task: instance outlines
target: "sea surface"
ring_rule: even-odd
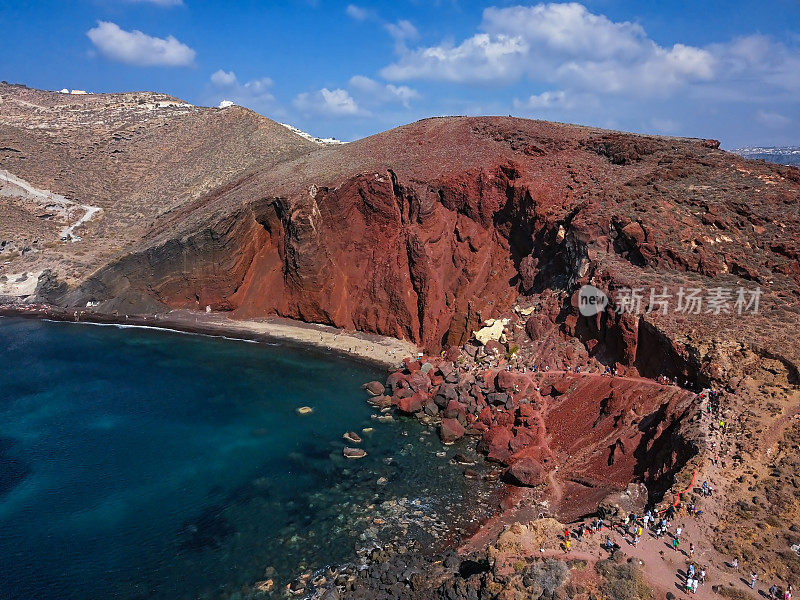
[[[256,582],[273,578],[277,597],[299,573],[318,573],[328,565],[356,564],[366,548],[392,541],[429,551],[454,540],[455,528],[473,529],[488,493],[480,479],[469,479],[447,459],[467,446],[442,447],[434,433],[411,419],[378,420],[376,411],[365,402],[364,382],[385,377],[382,371],[340,357],[292,348],[169,332],[0,317],[0,599],[118,599],[249,598]],[[357,431],[369,456],[355,461],[342,458],[344,432]],[[313,414],[300,416],[297,407],[313,406]]]

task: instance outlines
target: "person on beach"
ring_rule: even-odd
[[[675,537],[672,544],[675,551],[678,551],[680,543],[679,538]]]
[[[697,593],[698,585],[698,581],[697,579],[693,579],[692,584],[692,593],[695,594]]]

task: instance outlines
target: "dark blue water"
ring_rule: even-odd
[[[448,536],[446,523],[462,512],[465,496],[472,499],[485,492],[444,459],[436,438],[414,421],[379,422],[359,386],[384,373],[334,356],[321,356],[295,349],[166,332],[0,318],[0,599],[214,598],[247,597],[255,582],[271,576],[279,589],[298,574],[354,560],[358,549],[393,538],[431,548]],[[342,457],[343,432],[363,430],[366,459],[350,462]],[[295,409],[305,404],[315,408],[312,415],[299,416]],[[448,456],[465,448],[451,447]]]

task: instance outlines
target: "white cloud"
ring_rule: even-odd
[[[355,116],[368,114],[360,108],[352,96],[346,90],[339,88],[331,90],[327,88],[323,88],[315,92],[299,94],[293,102],[294,106],[304,113],[331,116]]]
[[[412,88],[403,85],[399,86],[391,84],[383,84],[364,76],[356,75],[349,80],[348,87],[361,98],[363,98],[364,103],[376,105],[383,104],[402,104],[405,108],[410,108],[410,101],[420,97],[418,92]]]
[[[568,99],[567,94],[563,91],[547,91],[529,96],[529,98],[523,101],[514,99],[514,108],[521,109],[536,110],[568,107],[571,103]]]
[[[582,4],[541,4],[529,7],[488,8],[483,12],[482,30],[458,44],[446,43],[434,46],[401,51],[399,60],[380,71],[389,80],[429,79],[468,83],[512,83],[524,78],[552,83],[562,87],[605,93],[616,92],[648,96],[668,94],[691,82],[707,80],[714,76],[715,57],[706,50],[681,44],[663,48],[651,40],[640,25],[628,22],[613,22],[604,16],[591,13]]]
[[[241,84],[233,71],[225,71],[220,69],[211,75],[208,99],[210,103],[215,104],[222,100],[230,100],[237,104],[260,110],[272,110],[276,108],[275,99],[271,91],[273,83],[271,79],[267,77],[251,80]]]
[[[390,80],[428,79],[461,82],[499,83],[512,81],[520,77],[519,62],[525,57],[529,49],[526,43],[520,38],[503,35],[492,37],[487,34],[477,34],[457,46],[445,45],[419,49],[405,54],[400,61],[383,69],[380,74]]]
[[[416,39],[419,35],[418,31],[414,25],[408,20],[400,20],[395,23],[388,23],[384,26],[392,37],[398,40],[407,40]]]
[[[756,112],[755,118],[756,122],[765,127],[772,129],[780,129],[788,127],[792,124],[792,119],[782,114],[775,112],[760,110]]]
[[[179,41],[171,35],[166,38],[160,38],[147,35],[140,31],[125,31],[113,22],[99,21],[97,26],[87,32],[88,37],[103,56],[112,60],[138,66],[189,66],[193,64],[196,53],[193,49]]]
[[[237,83],[237,77],[233,71],[229,71],[227,72],[221,69],[213,73],[210,78],[211,82],[216,86],[220,87],[224,87],[231,86]]]
[[[349,4],[346,8],[345,13],[354,20],[361,21],[367,20],[370,17],[372,13],[367,9],[358,6],[353,4]]]
[[[395,40],[395,50],[399,53],[406,51],[406,42],[416,40],[419,36],[418,30],[409,20],[400,20],[395,23],[385,23],[384,27],[392,38]]]

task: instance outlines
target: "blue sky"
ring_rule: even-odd
[[[748,1],[658,1],[586,0],[582,3],[545,3],[397,0],[393,2],[288,0],[281,2],[198,0],[53,0],[36,2],[0,0],[0,79],[46,89],[83,89],[95,92],[150,90],[172,94],[195,104],[214,105],[227,99],[317,135],[351,140],[427,116],[447,114],[500,114],[578,123],[631,131],[718,138],[724,147],[800,144],[800,0]]]

